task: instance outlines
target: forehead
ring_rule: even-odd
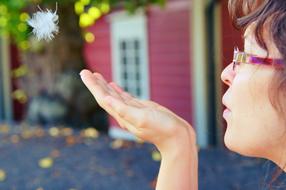
[[[255,35],[256,24],[255,23],[251,23],[246,29],[243,36],[244,36],[244,51],[248,53],[257,55],[258,56],[265,57],[268,55],[271,58],[282,58],[282,56],[275,44],[269,32],[269,30],[265,29],[264,28],[263,35],[263,39],[266,44],[267,47],[269,52],[267,53],[267,51],[261,47],[259,45],[256,40]]]
[[[255,28],[255,24],[253,23],[249,25],[246,29],[243,35],[244,39],[248,38],[249,37],[253,36]]]
[[[258,56],[265,57],[267,56],[267,51],[260,47],[255,38],[254,32],[255,28],[255,26],[254,24],[250,24],[246,29],[243,36],[244,42],[244,50],[246,53],[253,54]]]

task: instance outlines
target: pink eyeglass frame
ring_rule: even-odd
[[[281,69],[285,67],[285,61],[282,59],[281,59],[264,58],[250,54],[243,52],[239,51],[238,47],[236,47],[234,48],[233,65],[233,69],[234,71],[237,62],[239,63],[254,64],[265,65],[274,66]]]

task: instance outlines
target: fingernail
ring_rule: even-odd
[[[79,74],[81,77],[83,73],[88,71],[89,70],[86,69],[82,70]]]

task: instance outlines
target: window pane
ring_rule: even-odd
[[[141,89],[139,88],[137,88],[137,93],[136,91],[137,95],[138,96],[140,97],[141,95]]]
[[[141,47],[139,46],[140,44],[139,45],[139,40],[136,39],[134,42],[134,49],[137,50]]]
[[[124,41],[122,41],[120,45],[121,50],[125,50],[126,48],[126,42]]]

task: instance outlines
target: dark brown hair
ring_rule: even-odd
[[[255,38],[259,46],[266,50],[269,53],[264,33],[267,32],[270,36],[270,40],[274,43],[281,54],[286,66],[286,0],[229,0],[228,7],[231,19],[232,19],[233,25],[236,29],[245,29],[251,24],[255,22],[255,28],[254,32]],[[286,67],[283,69],[276,69],[269,91],[269,97],[271,102],[273,106],[281,117],[286,121]],[[279,174],[284,171],[280,169],[275,172],[269,186],[278,178]]]
[[[235,28],[240,29],[244,29],[252,23],[255,22],[255,28],[254,32],[255,38],[258,44],[269,53],[266,43],[264,32],[268,32],[270,35],[270,40],[274,43],[281,54],[286,66],[286,0],[229,0],[228,6],[231,19]],[[272,104],[279,114],[286,120],[286,105],[285,101],[286,95],[286,68],[282,69],[277,69],[276,73],[273,79],[269,95]]]

